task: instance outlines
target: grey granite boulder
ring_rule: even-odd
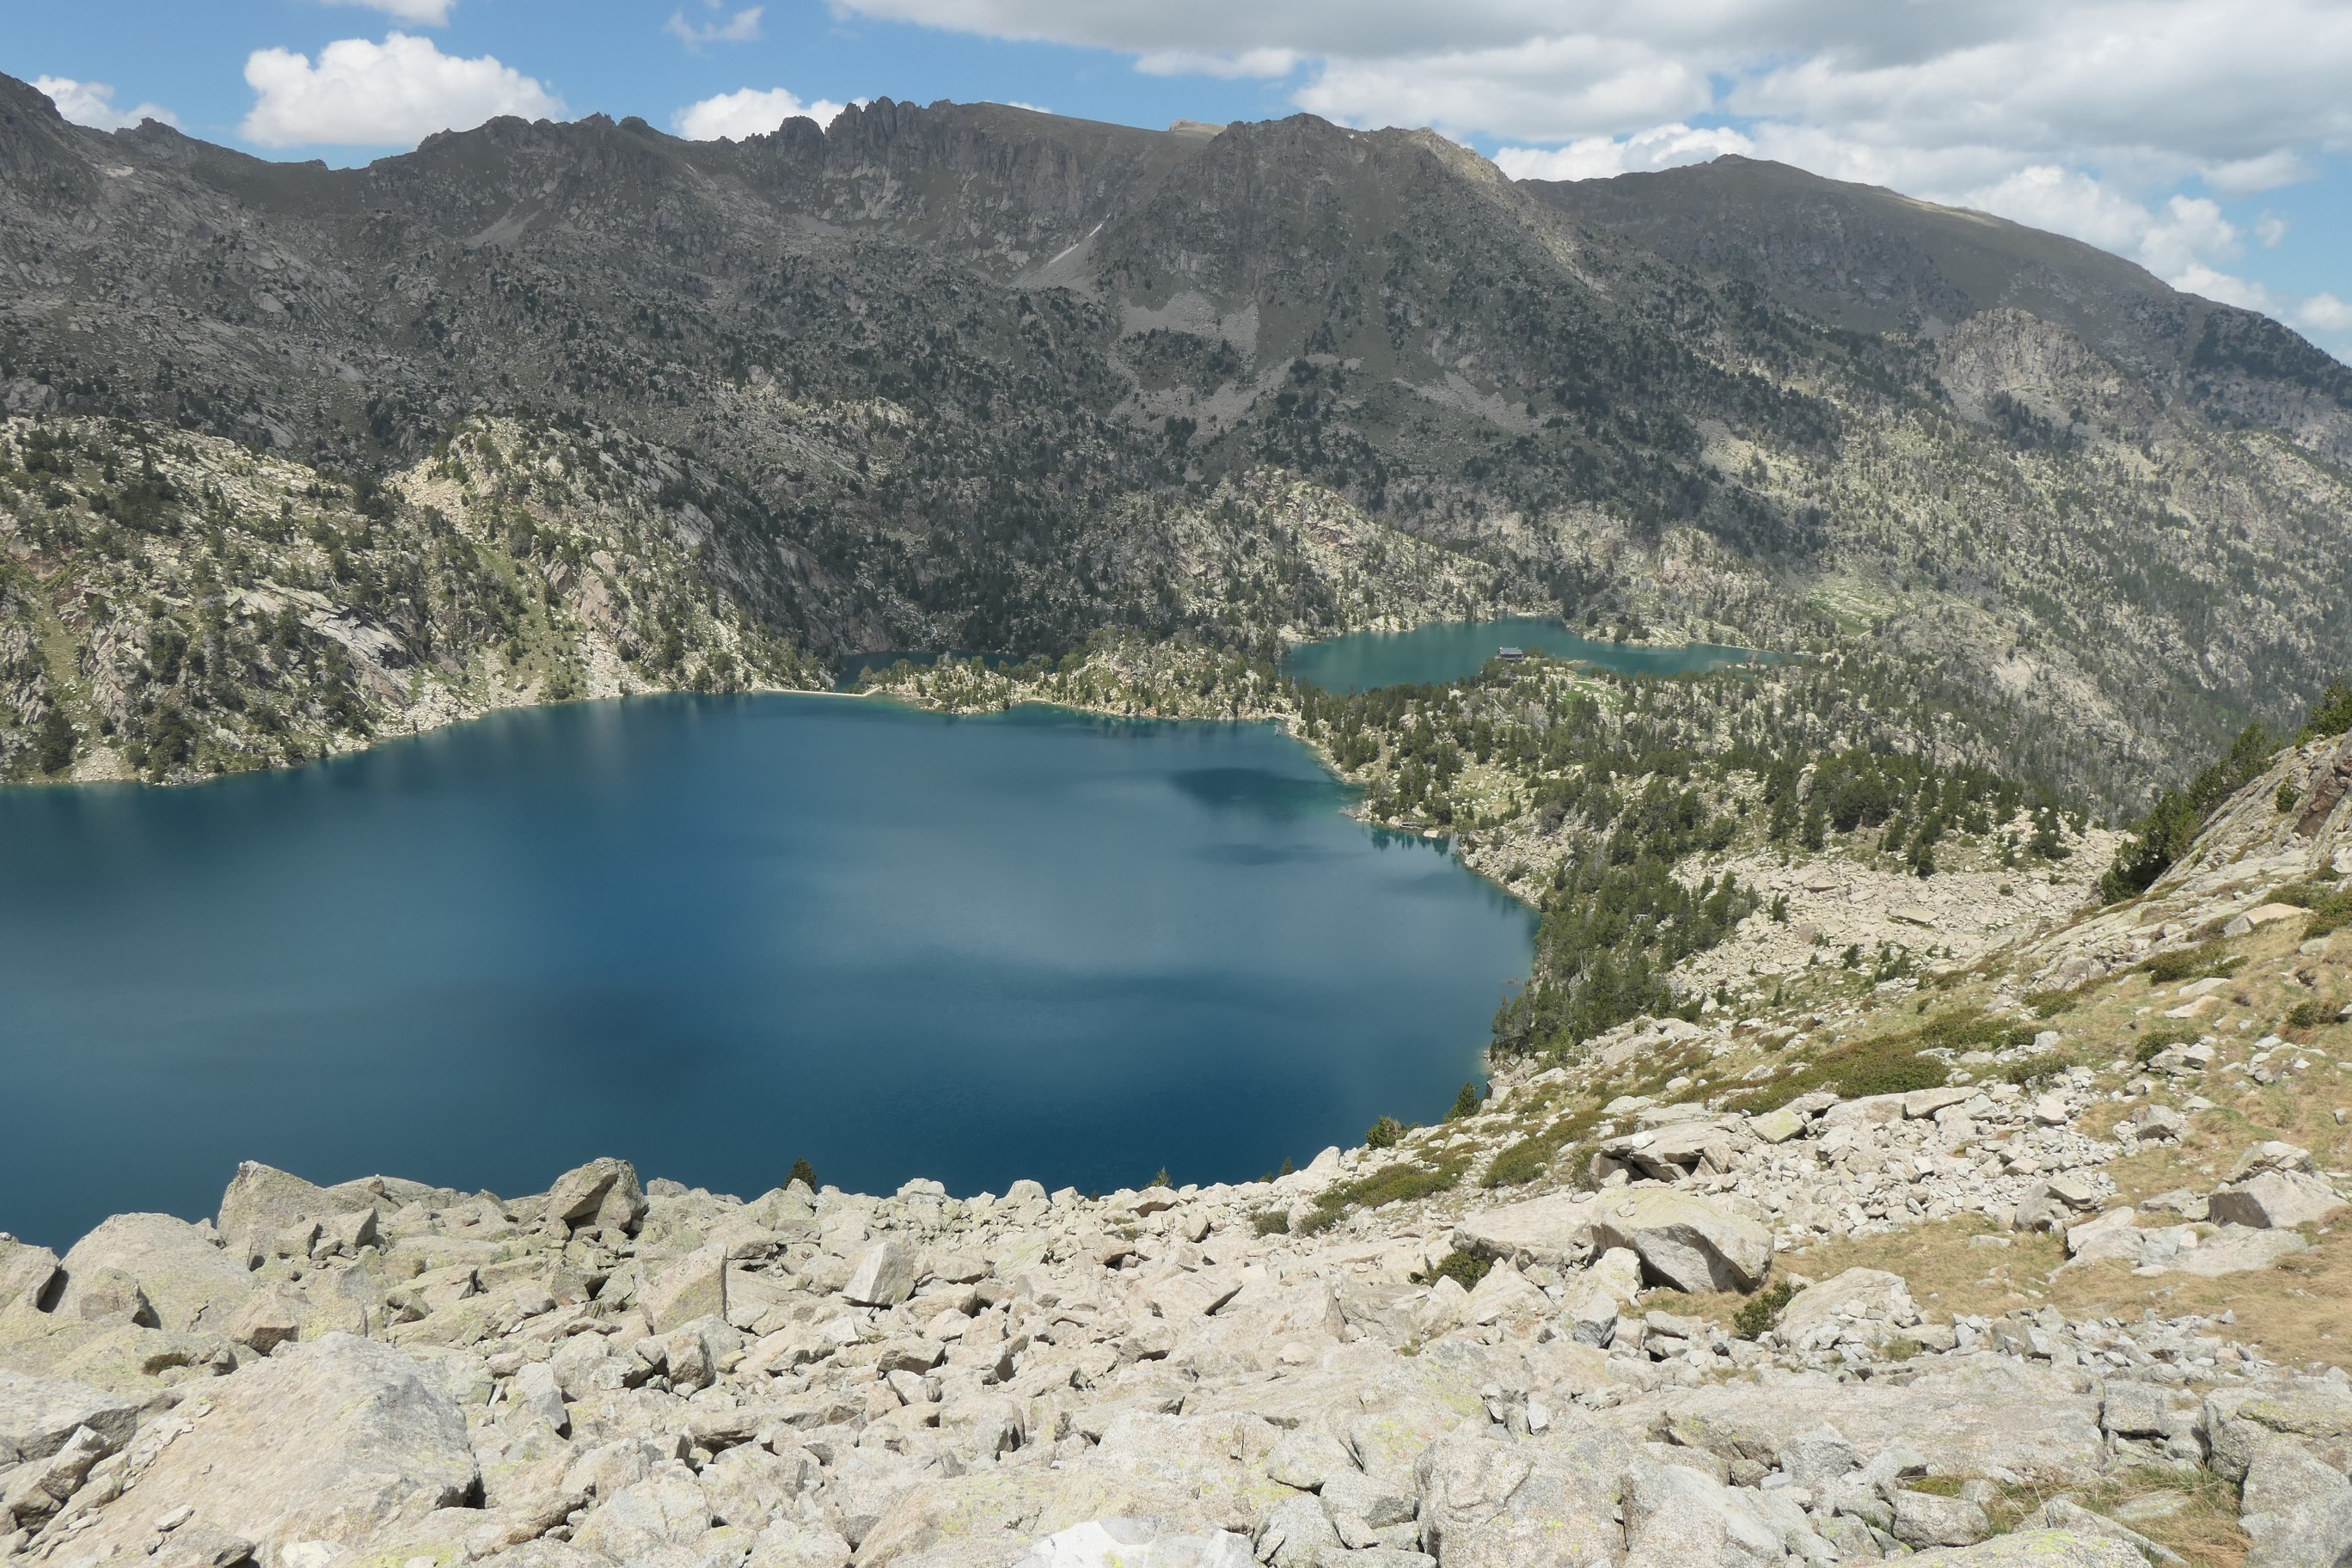
[[[462,1415],[436,1378],[398,1349],[347,1335],[331,1333],[314,1344],[296,1345],[206,1389],[209,1408],[195,1414],[139,1479],[136,1509],[109,1508],[97,1525],[76,1537],[77,1552],[96,1561],[109,1551],[136,1559],[154,1539],[151,1521],[184,1506],[204,1523],[247,1539],[270,1562],[294,1542],[320,1542],[363,1554],[373,1545],[396,1543],[436,1510],[479,1505],[481,1483]]]

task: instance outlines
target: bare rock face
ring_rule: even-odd
[[[1696,1196],[1667,1190],[1633,1190],[1602,1200],[1593,1222],[1593,1239],[1597,1247],[1628,1247],[1641,1258],[1645,1274],[1683,1291],[1753,1290],[1767,1275],[1772,1253],[1771,1234],[1761,1226]]]
[[[1456,1229],[1454,1242],[1463,1249],[1502,1261],[1539,1264],[1558,1268],[1580,1259],[1592,1244],[1594,1207],[1592,1200],[1581,1194],[1556,1194],[1488,1210],[1466,1217]]]
[[[139,1411],[138,1402],[68,1380],[29,1376],[0,1367],[0,1468],[54,1455],[79,1427],[93,1429],[116,1448],[128,1442],[135,1427]]]
[[[163,1214],[130,1214],[109,1218],[73,1247],[61,1264],[68,1281],[58,1310],[64,1316],[104,1316],[113,1314],[118,1298],[126,1308],[121,1281],[131,1280],[151,1308],[155,1325],[169,1332],[220,1332],[254,1289],[254,1282],[242,1262],[224,1252],[194,1226]]]
[[[0,1311],[21,1300],[37,1306],[43,1302],[55,1280],[60,1261],[49,1248],[13,1241],[0,1242]]]
[[[669,1266],[647,1284],[640,1304],[654,1332],[667,1334],[702,1318],[725,1318],[727,1307],[727,1282],[725,1249],[716,1247],[702,1248]]]
[[[358,1552],[415,1527],[436,1510],[479,1505],[480,1479],[461,1412],[411,1358],[388,1345],[332,1333],[315,1344],[290,1347],[216,1386],[210,1409],[165,1448],[138,1481],[138,1509],[109,1509],[97,1526],[77,1537],[77,1553],[100,1559],[108,1548],[135,1559],[154,1540],[152,1521],[185,1507],[195,1521],[249,1541],[273,1563],[296,1542],[325,1542]]]
[[[2287,1229],[2321,1219],[2346,1205],[2330,1186],[2316,1177],[2293,1171],[2269,1169],[2241,1184],[2221,1188],[2209,1196],[2208,1217],[2216,1223],[2242,1225],[2260,1228]]]
[[[1913,1568],[2145,1568],[2147,1559],[2133,1546],[2118,1540],[2071,1531],[2050,1530],[2017,1532],[1961,1549],[1937,1549],[1919,1552],[1904,1560]]]

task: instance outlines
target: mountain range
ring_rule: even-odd
[[[70,125],[30,86],[0,79],[0,766],[15,776],[133,771],[165,779],[280,761],[502,702],[670,687],[814,684],[858,651],[929,647],[1061,656],[1108,633],[1269,657],[1299,637],[1495,609],[1556,610],[1590,634],[1737,641],[1897,671],[1919,745],[2126,810],[2251,721],[2297,717],[2352,647],[2352,371],[2264,316],[2180,293],[2114,255],[2007,222],[1744,158],[1601,182],[1518,182],[1430,131],[1354,131],[1311,118],[1146,132],[999,106],[877,102],[740,142],[681,142],[637,120],[495,121],[356,170],[264,162],[151,123],[109,134]]]

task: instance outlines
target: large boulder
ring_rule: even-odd
[[[127,1214],[110,1218],[74,1245],[60,1264],[67,1282],[57,1310],[63,1315],[101,1317],[111,1314],[128,1279],[152,1307],[156,1327],[172,1333],[221,1332],[257,1286],[243,1260],[228,1256],[195,1226],[164,1214]]]
[[[1855,1268],[1799,1291],[1784,1307],[1776,1328],[1781,1342],[1795,1350],[1826,1350],[1843,1342],[1879,1345],[1898,1331],[1916,1326],[1921,1319],[1903,1277],[1890,1272]]]
[[[1036,1542],[1015,1568],[1255,1568],[1249,1538],[1232,1531],[1190,1532],[1170,1529],[1156,1520],[1114,1519],[1082,1522]]]
[[[548,1223],[570,1230],[593,1226],[614,1233],[635,1233],[646,1213],[646,1199],[635,1168],[629,1161],[603,1156],[565,1173],[551,1186],[544,1215]]]
[[[1754,1289],[1767,1275],[1772,1253],[1771,1235],[1763,1226],[1694,1195],[1660,1189],[1639,1189],[1607,1197],[1596,1205],[1592,1235],[1596,1247],[1627,1247],[1641,1258],[1646,1277],[1686,1292]]]
[[[18,1462],[45,1458],[58,1451],[78,1428],[89,1427],[116,1448],[128,1442],[136,1427],[140,1402],[68,1380],[30,1376],[0,1368],[0,1470]]]
[[[2068,1372],[1990,1358],[1921,1358],[1918,1375],[1903,1386],[1858,1382],[1835,1386],[1833,1405],[1811,1390],[1734,1384],[1666,1391],[1627,1400],[1620,1419],[1642,1423],[1664,1415],[1678,1428],[1696,1423],[1710,1430],[1750,1432],[1763,1439],[1768,1455],[1818,1431],[1827,1418],[1864,1460],[1900,1448],[1916,1452],[1935,1475],[2041,1474],[2083,1485],[2104,1472],[2106,1452],[2097,1396],[2079,1391]]]
[[[139,1479],[136,1508],[112,1508],[76,1540],[77,1554],[96,1562],[111,1552],[136,1561],[154,1538],[152,1521],[185,1507],[202,1522],[253,1542],[263,1562],[285,1562],[284,1548],[299,1542],[325,1542],[358,1552],[397,1542],[437,1509],[479,1505],[480,1480],[463,1415],[446,1392],[415,1362],[390,1345],[331,1333],[314,1344],[293,1346],[205,1390],[212,1407],[166,1447]]]
[[[2133,1545],[2105,1536],[2067,1530],[2040,1530],[1999,1536],[1977,1545],[1953,1549],[1931,1549],[1903,1559],[1906,1568],[2147,1568],[2147,1560]]]
[[[2253,1545],[2246,1559],[2247,1568],[2303,1568],[2306,1564],[2340,1564],[2352,1558],[2352,1481],[2287,1437],[2266,1436],[2256,1444],[2242,1485],[2241,1523]]]
[[[268,1257],[273,1240],[301,1222],[326,1222],[341,1215],[375,1207],[374,1195],[353,1186],[323,1188],[301,1177],[257,1162],[242,1162],[223,1196],[215,1225],[224,1244],[241,1258]]]
[[[2243,1182],[2215,1191],[2208,1199],[2208,1216],[2214,1224],[2237,1224],[2253,1227],[2286,1229],[2319,1221],[2346,1205],[2330,1185],[2317,1177],[2292,1170],[2268,1169]]]
[[[48,1247],[31,1245],[0,1235],[0,1310],[5,1310],[21,1299],[37,1307],[41,1305],[57,1276],[60,1261]]]
[[[1781,1568],[1792,1539],[1812,1535],[1803,1511],[1777,1494],[1728,1487],[1708,1475],[1681,1464],[1659,1463],[1644,1457],[1625,1468],[1622,1486],[1626,1568]],[[1828,1558],[1827,1543],[1813,1538],[1808,1557]]]
[[[854,1260],[849,1279],[841,1289],[844,1299],[856,1304],[892,1308],[910,1297],[919,1271],[919,1258],[914,1250],[896,1242],[881,1242],[866,1249]]]
[[[1591,1245],[1594,1203],[1589,1196],[1553,1195],[1475,1213],[1461,1221],[1453,1236],[1455,1247],[1499,1261],[1560,1268],[1583,1258]]]
[[[1631,1442],[1617,1433],[1580,1427],[1550,1435],[1541,1443],[1517,1443],[1462,1432],[1431,1444],[1415,1466],[1423,1541],[1447,1568],[1575,1568],[1613,1559],[1622,1537],[1612,1513],[1620,1500],[1617,1480],[1634,1451]]]
[[[642,1290],[639,1304],[656,1335],[670,1333],[690,1322],[708,1318],[725,1319],[727,1308],[727,1275],[725,1248],[710,1246],[691,1253],[655,1276]]]

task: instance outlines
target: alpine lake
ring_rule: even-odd
[[[1491,1015],[1529,964],[1534,912],[1462,868],[1441,843],[1365,826],[1344,814],[1350,792],[1272,725],[1123,721],[1039,707],[962,719],[837,695],[644,698],[511,711],[302,767],[169,790],[111,784],[0,790],[1,1228],[61,1248],[104,1215],[140,1209],[205,1215],[242,1158],[332,1182],[376,1172],[515,1195],[603,1152],[698,1186],[756,1194],[805,1156],[826,1183],[885,1192],[919,1174],[966,1194],[1028,1178],[1084,1188],[1247,1179],[1357,1139],[1378,1115],[1433,1120],[1476,1072]],[[1507,622],[1337,641],[1295,653],[1294,673],[1333,683],[1457,679],[1507,641],[1571,653],[1558,623]]]

